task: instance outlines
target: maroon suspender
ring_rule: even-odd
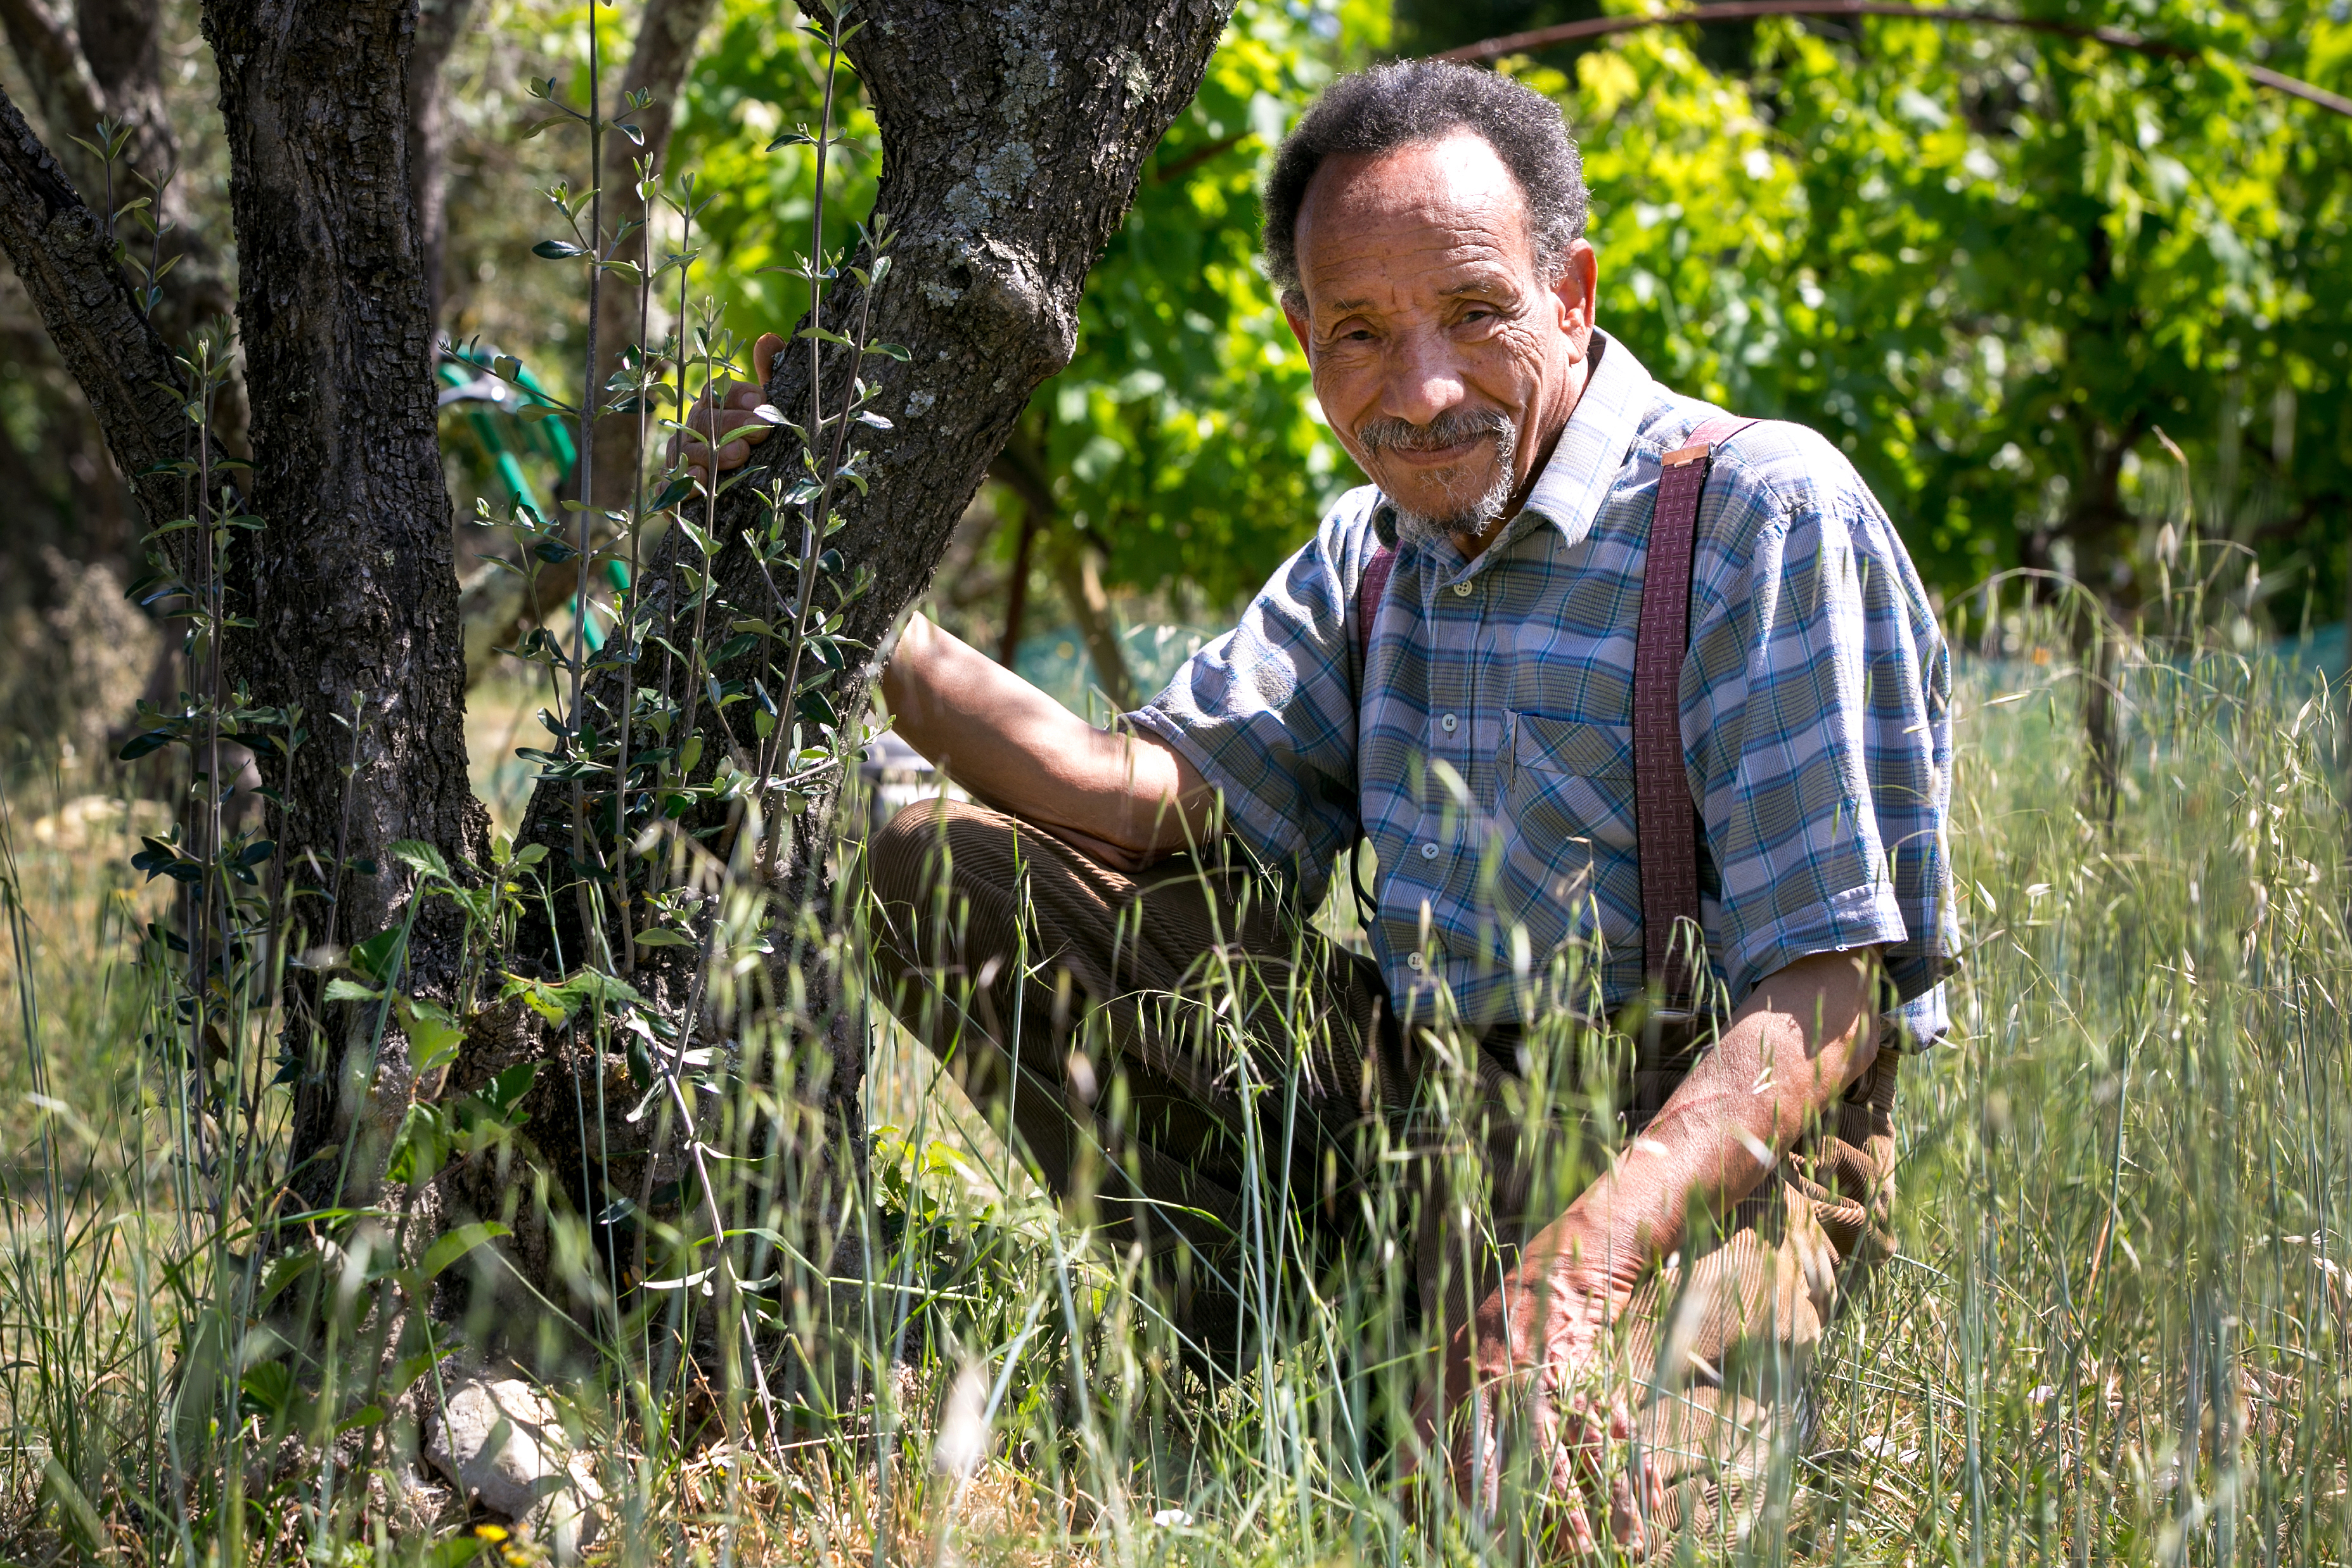
[[[1680,730],[1680,675],[1688,645],[1688,612],[1698,508],[1716,447],[1756,421],[1725,416],[1694,429],[1686,445],[1664,455],[1646,554],[1634,664],[1633,727],[1636,798],[1637,857],[1641,869],[1645,976],[1664,1008],[1679,1012],[1691,1008],[1696,990],[1689,958],[1703,948],[1697,852],[1703,826],[1690,793]],[[1372,628],[1395,563],[1395,552],[1383,544],[1365,561],[1354,616],[1360,668],[1368,680]],[[1679,923],[1686,920],[1692,933],[1677,941]]]
[[[1360,658],[1360,669],[1368,676],[1370,646],[1373,624],[1385,594],[1395,562],[1395,550],[1382,543],[1365,562],[1360,584],[1355,619]]]
[[[1726,416],[1693,430],[1687,444],[1665,455],[1657,488],[1645,563],[1634,665],[1633,731],[1636,799],[1637,856],[1641,873],[1645,976],[1663,1008],[1689,1011],[1696,989],[1689,958],[1703,948],[1698,868],[1699,837],[1703,827],[1690,792],[1680,728],[1680,674],[1688,646],[1688,611],[1698,508],[1717,447],[1755,421]],[[1691,924],[1687,936],[1677,929],[1684,920]]]

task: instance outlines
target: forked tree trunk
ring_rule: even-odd
[[[1085,276],[1128,210],[1142,162],[1194,92],[1231,8],[1231,0],[1124,0],[1120,5],[977,5],[952,0],[897,0],[870,13],[847,49],[881,127],[883,172],[875,208],[894,231],[893,272],[872,299],[872,337],[908,348],[908,363],[872,357],[856,370],[879,390],[871,407],[895,423],[889,433],[856,432],[872,456],[866,495],[841,487],[837,505],[848,524],[833,541],[852,569],[871,572],[871,585],[847,610],[845,635],[877,648],[926,588],[962,513],[1038,384],[1065,367],[1074,352]],[[805,1047],[802,1089],[832,1151],[864,1149],[856,1095],[866,1069],[864,1034],[835,1016]],[[837,782],[791,825],[772,889],[785,910],[826,910],[825,866]],[[739,615],[777,616],[776,595],[740,542],[718,557],[718,590]],[[560,866],[572,844],[570,787],[541,784],[520,837],[547,846]],[[797,420],[808,416],[812,372],[808,344],[797,338],[774,367],[770,400]],[[761,521],[757,476],[721,500],[716,536],[732,542]],[[838,331],[855,322],[866,302],[845,268],[824,303],[824,324]],[[878,671],[870,665],[848,670],[832,696],[851,729]],[[797,476],[803,453],[782,432],[755,449],[766,473]],[[841,351],[827,350],[823,367],[824,408],[841,409],[853,369]],[[595,721],[607,736],[617,727],[619,683],[607,679],[592,689]],[[745,735],[729,742],[703,705],[706,759],[751,751]],[[676,689],[679,677],[650,646],[636,680]],[[822,971],[810,974],[812,1026],[824,1024],[830,983]],[[830,220],[828,249],[853,238],[851,213]],[[750,676],[754,653],[719,671],[722,679]],[[583,931],[561,932],[564,952],[583,952]],[[676,580],[675,555],[656,563],[654,578]],[[779,583],[786,600],[796,593],[789,573]],[[780,963],[798,950],[779,939]]]
[[[694,46],[710,17],[717,0],[647,0],[618,92],[608,92],[604,111],[636,126],[642,142],[614,134],[605,141],[605,226],[610,235],[647,218],[647,206],[635,196],[637,163],[644,159],[664,171],[685,77],[693,61]],[[478,647],[512,647],[528,625],[541,625],[574,597],[579,582],[576,561],[545,565],[528,585],[500,572],[469,584],[467,605]],[[644,466],[637,412],[625,412],[599,418],[593,433],[589,497],[597,511],[630,511]],[[599,387],[621,369],[626,348],[652,335],[639,317],[638,289],[622,272],[605,272],[598,280]],[[614,244],[613,259],[646,267],[647,229],[642,226]],[[495,661],[478,658],[469,666],[469,679],[479,681]],[[630,112],[624,108],[633,94],[650,93],[646,108]],[[575,472],[566,489],[577,495],[580,477]],[[461,4],[467,0],[427,0],[427,4]]]
[[[258,624],[230,641],[230,670],[261,703],[300,705],[311,736],[286,778],[282,833],[310,941],[352,944],[393,924],[412,888],[390,844],[421,838],[456,863],[481,858],[486,819],[467,788],[462,647],[430,375],[431,324],[407,157],[405,66],[414,0],[322,7],[285,0],[205,0],[204,26],[219,62],[240,270],[238,310],[253,409],[252,508],[268,524],[236,544],[233,608]],[[897,230],[896,275],[873,301],[873,336],[907,346],[911,363],[866,362],[892,432],[868,435],[870,492],[842,500],[850,525],[834,542],[872,582],[849,612],[845,634],[876,647],[928,584],[962,511],[1036,385],[1069,361],[1085,275],[1126,211],[1142,161],[1196,89],[1231,0],[1146,0],[1040,8],[893,0],[849,48],[884,130],[880,210]],[[153,387],[163,346],[108,260],[96,219],[22,121],[0,113],[0,235],[105,427],[110,447],[161,517],[177,504],[143,469],[181,455],[176,398]],[[338,1105],[330,1070],[299,1089],[294,1156],[327,1148],[354,1110],[384,1115],[407,1099],[406,1065],[395,1036],[362,1107]],[[855,1094],[865,1069],[863,1036],[837,1027],[816,1045],[830,1058],[808,1089],[833,1148],[862,1149]],[[777,892],[792,907],[820,900],[834,801],[829,793],[796,821],[777,868]],[[433,993],[451,978],[453,931],[431,919],[420,925],[407,988]],[[522,837],[569,850],[571,789],[542,785]],[[769,606],[770,589],[740,544],[719,557],[719,592],[738,605]],[[780,361],[770,396],[796,414],[809,406],[811,364],[799,351]],[[845,715],[863,709],[875,669],[852,669],[833,696]],[[737,538],[756,511],[748,485],[724,506],[719,537]],[[852,321],[862,301],[846,283],[826,301],[829,323]],[[825,405],[839,408],[852,367],[827,356]],[[801,459],[780,437],[762,458],[790,474]],[[594,695],[609,715],[619,697],[609,680]],[[320,1197],[316,1165],[294,1184]]]

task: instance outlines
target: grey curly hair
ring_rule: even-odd
[[[1341,78],[1325,91],[1280,146],[1265,188],[1264,250],[1268,276],[1286,300],[1300,294],[1295,229],[1307,187],[1325,160],[1335,153],[1370,155],[1437,139],[1457,130],[1469,129],[1485,138],[1509,169],[1524,195],[1536,260],[1548,279],[1556,279],[1570,247],[1585,234],[1589,207],[1580,153],[1557,104],[1516,81],[1474,67],[1437,59],[1392,62]]]

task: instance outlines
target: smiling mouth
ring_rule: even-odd
[[[1410,468],[1438,470],[1458,466],[1483,447],[1492,448],[1493,437],[1482,434],[1443,447],[1424,448],[1393,446],[1388,448],[1387,455]]]

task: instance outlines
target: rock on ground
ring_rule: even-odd
[[[470,1500],[511,1521],[528,1524],[560,1563],[572,1563],[595,1540],[603,1526],[603,1494],[587,1457],[571,1454],[569,1441],[553,1404],[522,1379],[478,1373],[446,1384],[443,1405],[426,1434],[425,1457]]]

